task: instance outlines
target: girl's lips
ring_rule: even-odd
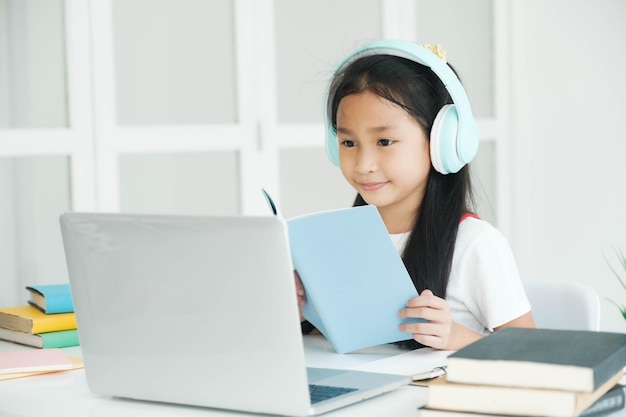
[[[386,182],[370,182],[368,183],[360,183],[359,186],[365,191],[374,191],[378,190],[383,187],[388,183]]]

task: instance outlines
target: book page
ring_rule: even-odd
[[[428,348],[422,348],[389,357],[351,367],[350,369],[364,371],[404,375],[412,376],[414,380],[431,378],[445,373],[441,368],[445,369],[447,358],[454,351],[445,351]]]

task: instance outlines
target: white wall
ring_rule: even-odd
[[[25,284],[40,278],[52,283],[65,280],[67,276],[57,214],[70,208],[70,192],[68,178],[69,162],[66,156],[47,155],[35,146],[29,157],[13,157],[10,140],[0,145],[0,183],[0,305],[6,306],[24,302]],[[7,132],[32,130],[59,129],[67,124],[68,115],[66,103],[66,70],[64,62],[63,11],[61,0],[35,2],[0,0],[0,143],[8,138]],[[44,140],[55,141],[44,134]]]
[[[577,1],[567,0],[521,0],[512,2],[512,24],[511,54],[512,60],[511,135],[514,153],[514,234],[511,239],[523,277],[558,278],[587,283],[595,287],[602,297],[610,297],[621,303],[626,303],[626,291],[620,287],[604,261],[603,252],[613,259],[613,247],[626,248],[626,81],[624,74],[626,66],[626,3],[622,0]],[[616,308],[602,299],[602,329],[625,332],[626,325]]]
[[[626,291],[619,286],[604,261],[603,252],[611,257],[613,246],[626,250],[626,188],[622,183],[626,177],[625,105],[626,81],[622,75],[626,66],[626,2],[622,0],[496,0],[497,4],[510,4],[510,35],[508,52],[510,59],[510,94],[504,106],[510,110],[510,130],[506,147],[511,150],[512,180],[509,185],[513,198],[512,213],[505,213],[513,225],[508,235],[524,278],[556,278],[588,283],[597,289],[600,295],[626,304]],[[6,195],[14,195],[17,182],[11,177],[20,174],[18,161],[8,158],[0,162],[0,194],[3,198],[0,208],[0,274],[0,301],[21,300],[24,285],[7,285],[7,277],[20,267],[14,260],[34,257],[34,253],[22,249],[32,241],[37,252],[44,252],[37,269],[47,271],[45,279],[55,283],[63,267],[50,258],[58,256],[58,251],[46,249],[52,245],[40,238],[47,228],[36,217],[31,234],[14,235],[12,226],[20,205],[7,203]],[[171,165],[159,155],[127,155],[121,161],[123,205],[126,210],[143,211],[159,202],[166,180],[160,175],[154,183],[126,180],[135,171],[152,167],[153,172],[165,166],[178,173],[180,165]],[[52,179],[57,191],[53,200],[31,199],[31,188],[21,190],[23,205],[52,206],[53,211],[60,211],[69,204],[67,185],[59,186],[68,177],[64,157],[54,156],[52,162],[60,176]],[[316,161],[327,165],[322,149],[305,150],[288,148],[281,151],[281,171],[292,172],[304,167],[316,170]],[[316,198],[299,198],[292,203],[285,201],[283,212],[313,211],[343,200],[344,188],[334,193],[321,190],[329,201]],[[611,304],[603,300],[602,329],[626,331],[626,323]],[[285,195],[294,195],[301,189],[316,190],[319,175],[305,180],[288,177],[280,184]],[[184,154],[175,159],[191,173],[188,177],[199,176],[196,167],[205,166],[199,155]],[[0,25],[25,7],[21,2],[0,0]],[[7,91],[0,89],[0,125],[9,125]],[[190,200],[196,209],[215,208],[202,194],[208,192],[202,187],[192,191],[200,196]],[[32,126],[60,126],[66,115],[55,114],[54,122],[30,122]],[[7,64],[0,61],[0,87],[9,85]],[[234,190],[229,202],[218,210],[230,211],[238,200]],[[35,271],[27,261],[22,279],[27,282]],[[321,183],[332,176],[340,181],[337,170],[323,172]],[[433,22],[448,20],[448,15],[431,12]],[[161,186],[148,197],[136,191],[149,192],[153,183]],[[63,82],[49,82],[55,90],[63,91]],[[6,46],[5,32],[0,29],[0,46]],[[180,191],[180,182],[171,182],[170,190]],[[288,19],[279,19],[277,27],[284,27]],[[228,167],[237,165],[228,153]],[[185,212],[184,208],[173,204],[176,211]],[[365,33],[358,26],[351,32]],[[301,62],[289,55],[288,62]],[[291,118],[288,112],[277,119]],[[221,166],[212,160],[207,166]],[[446,2],[447,7],[453,7],[455,2]],[[56,227],[56,213],[51,223]],[[284,7],[292,3],[279,1]],[[324,68],[332,66],[324,61]],[[311,105],[312,112],[319,106]]]

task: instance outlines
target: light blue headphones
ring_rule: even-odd
[[[371,43],[359,49],[345,59],[334,72],[335,76],[356,59],[366,56],[377,55],[392,55],[408,59],[428,67],[439,77],[448,91],[454,103],[443,106],[434,120],[430,136],[430,148],[432,165],[441,174],[455,173],[472,160],[476,154],[479,142],[479,135],[477,126],[465,91],[456,75],[444,61],[428,49],[412,42],[399,40],[384,40]],[[326,149],[328,157],[334,165],[339,166],[339,155],[337,135],[332,125],[332,105],[328,87],[326,93]]]

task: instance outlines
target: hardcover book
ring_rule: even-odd
[[[47,314],[64,313],[74,312],[74,310],[70,287],[69,284],[52,284],[48,285],[27,286],[26,288],[30,294],[30,300],[27,302]]]
[[[626,334],[604,332],[569,330],[505,328],[481,339],[450,355],[447,361],[447,380],[451,382],[490,385],[513,386],[591,392],[596,390],[626,366]]]
[[[77,329],[75,313],[45,314],[38,309],[30,305],[24,306],[10,307],[0,308],[0,327],[30,333],[42,333],[55,331]]]
[[[28,333],[0,327],[0,340],[8,341],[38,348],[59,348],[75,346],[79,345],[78,333],[76,329],[48,332],[36,334]]]
[[[477,413],[499,414],[525,416],[568,417],[578,416],[612,388],[623,376],[623,371],[621,370],[593,392],[582,392],[572,391],[487,385],[463,384],[448,382],[444,376],[433,381],[428,387],[429,392],[426,408]]]
[[[577,417],[597,417],[610,415],[620,410],[624,409],[626,396],[624,392],[625,388],[622,384],[617,384],[598,399],[590,406],[580,413]],[[454,411],[439,409],[422,408],[419,411],[419,417],[469,417],[468,413],[460,411]],[[473,413],[470,416],[479,417],[485,416],[488,417],[493,417],[495,414]],[[589,394],[579,394],[582,395],[591,395]]]

